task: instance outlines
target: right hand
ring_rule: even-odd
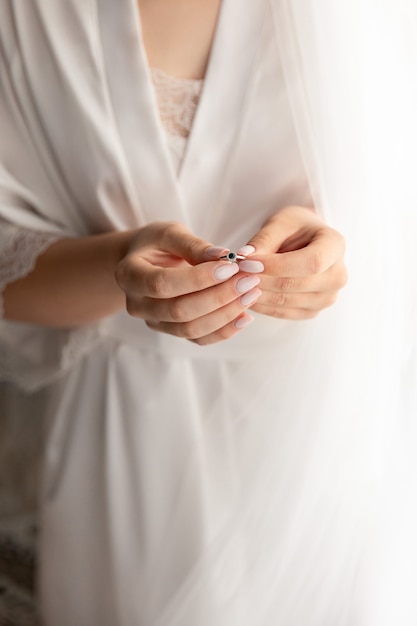
[[[143,319],[150,329],[187,339],[200,345],[207,345],[230,338],[254,320],[246,311],[262,293],[257,287],[260,278],[253,274],[263,270],[256,261],[245,273],[239,272],[239,265],[217,260],[224,249],[215,247],[194,235],[183,224],[172,222],[154,222],[137,231],[132,239],[127,253],[118,266],[116,273],[117,282],[126,295],[126,308],[130,315]]]

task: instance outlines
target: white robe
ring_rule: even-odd
[[[390,541],[383,551],[378,522],[386,512],[380,491],[391,488],[384,454],[391,415],[413,416],[415,398],[411,398],[414,352],[396,355],[397,335],[380,342],[391,317],[378,314],[381,302],[379,289],[362,292],[364,311],[359,316],[354,288],[346,290],[336,305],[312,321],[293,323],[257,316],[255,323],[230,341],[206,348],[153,332],[125,312],[78,330],[54,330],[3,321],[1,331],[5,374],[30,389],[48,384],[50,432],[46,453],[42,497],[41,590],[45,626],[382,626],[398,619],[403,626],[415,626],[417,614],[406,584],[412,569],[394,542],[399,532],[389,534]],[[223,3],[204,88],[179,176],[174,171],[157,111],[134,1],[16,0],[2,3],[0,10],[1,91],[0,96],[0,217],[25,228],[69,237],[136,227],[155,220],[180,220],[205,239],[233,249],[245,243],[269,215],[288,204],[311,204],[312,200],[289,96],[295,77],[283,73],[274,9],[278,2],[227,0]],[[387,395],[384,383],[388,380],[405,392]],[[392,591],[390,571],[398,566],[397,590]],[[356,242],[359,259],[365,250],[364,240],[359,233]]]

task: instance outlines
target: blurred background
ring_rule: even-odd
[[[36,613],[35,589],[36,571],[36,552],[38,532],[37,521],[37,510],[38,490],[43,443],[43,411],[44,401],[42,393],[24,395],[10,384],[0,382],[0,626],[40,626]]]

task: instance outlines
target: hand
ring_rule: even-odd
[[[119,285],[126,294],[126,306],[129,313],[144,320],[150,329],[185,338],[201,345],[205,345],[228,339],[250,323],[254,319],[244,310],[254,303],[261,293],[257,286],[260,280],[259,276],[239,273],[239,265],[218,260],[224,249],[215,247],[190,233],[181,223],[152,223],[139,230],[132,239],[127,253],[118,266],[116,276]]]
[[[332,305],[336,300],[339,291],[347,282],[347,273],[343,259],[345,246],[343,237],[336,231],[326,225],[312,209],[296,206],[290,206],[284,208],[267,220],[259,232],[238,252],[251,255],[251,260],[260,260],[265,268],[260,284],[262,295],[251,309],[273,317],[291,320],[301,320],[313,318],[323,309]],[[246,261],[242,261],[239,266],[244,272]]]

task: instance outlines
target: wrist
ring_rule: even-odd
[[[137,230],[128,230],[126,231],[116,231],[103,235],[97,236],[103,238],[103,243],[106,251],[104,268],[107,281],[113,285],[119,293],[121,291],[116,278],[117,269],[120,263],[127,253],[131,244],[133,238],[137,232]]]

